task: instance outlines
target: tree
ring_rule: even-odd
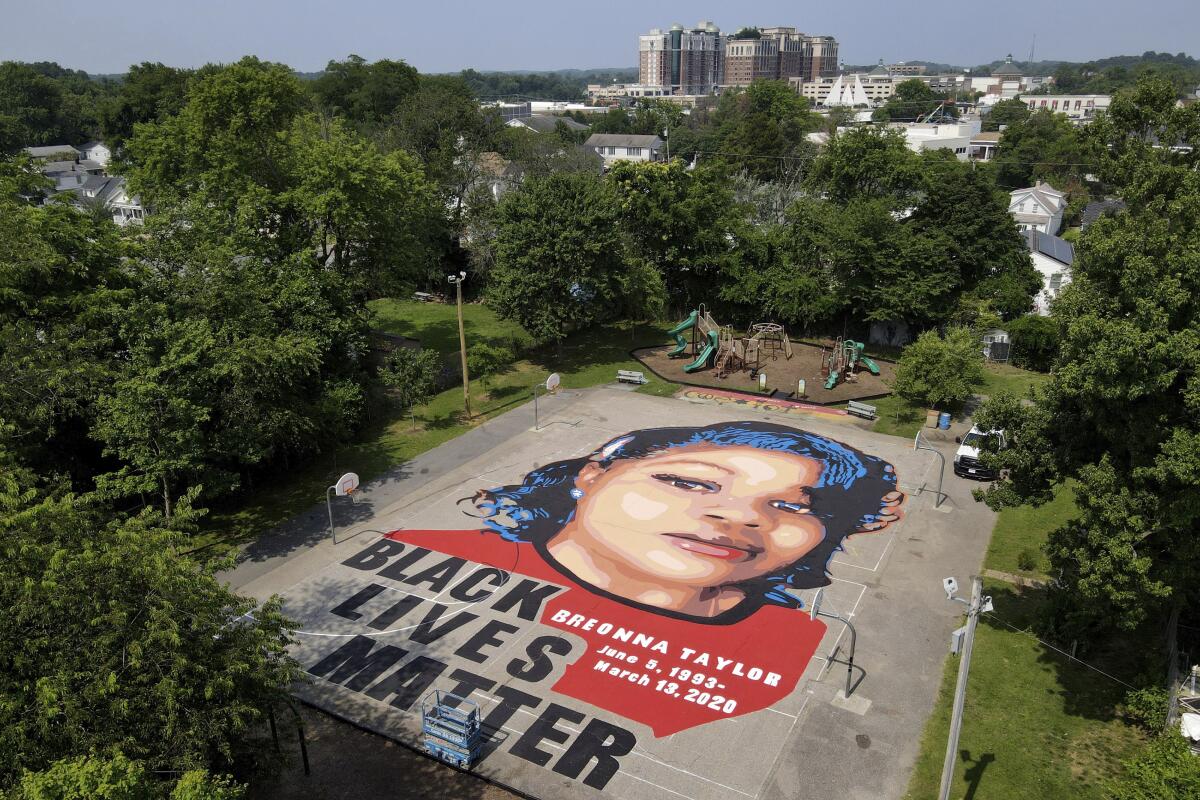
[[[1150,743],[1141,754],[1127,762],[1125,766],[1126,774],[1111,787],[1109,797],[1113,800],[1175,800],[1179,798],[1200,796],[1200,761],[1190,751],[1188,741],[1173,730],[1161,734]]]
[[[722,94],[712,118],[713,128],[705,148],[718,153],[715,160],[737,170],[744,170],[760,180],[777,180],[803,173],[805,164],[812,156],[816,147],[806,140],[806,135],[821,128],[821,118],[809,110],[808,102],[782,81],[758,80],[743,89]]]
[[[622,226],[629,234],[634,251],[662,274],[669,295],[677,302],[688,307],[711,298],[719,273],[737,255],[730,238],[736,222],[732,198],[719,172],[703,168],[689,171],[681,161],[668,162],[617,162],[606,177],[619,198]]]
[[[881,127],[863,127],[852,129],[832,138],[814,163],[808,177],[810,187],[835,203],[844,205],[855,199],[893,199],[898,209],[907,206],[909,199],[921,186],[920,162],[916,155],[908,149],[902,132]]]
[[[926,331],[905,349],[898,364],[892,388],[897,394],[913,403],[942,408],[958,406],[967,400],[984,380],[983,358],[978,340],[971,331],[961,328],[948,330],[944,338],[935,331]]]
[[[81,143],[94,129],[95,98],[100,86],[91,84],[85,73],[72,73],[54,64],[28,64],[6,61],[0,63],[0,154],[13,153],[25,146]]]
[[[1006,187],[1017,188],[1031,185],[1038,180],[1049,182],[1057,189],[1067,193],[1071,206],[1066,215],[1068,219],[1080,212],[1088,197],[1087,176],[1095,172],[1100,156],[1093,137],[1074,127],[1064,115],[1040,109],[1023,121],[1013,120],[1002,133],[994,162],[999,182]]]
[[[436,390],[437,383],[442,371],[442,360],[438,353],[432,350],[397,347],[388,356],[385,365],[381,370],[382,383],[390,389],[395,400],[400,407],[409,408],[427,401]]]
[[[506,195],[498,207],[498,231],[495,244],[495,264],[491,270],[488,301],[502,317],[516,321],[538,341],[561,341],[569,332],[618,315],[628,292],[650,290],[645,286],[631,286],[626,279],[643,272],[631,273],[626,243],[619,229],[620,212],[614,192],[599,177],[583,174],[565,174],[527,181],[521,188]],[[661,295],[661,278],[657,285]]]
[[[984,118],[982,129],[986,131],[1000,131],[1001,127],[1005,127],[1025,122],[1032,113],[1025,100],[1015,97],[998,101]]]
[[[62,758],[118,750],[150,771],[209,770],[243,775],[273,760],[264,718],[273,705],[285,702],[289,688],[301,673],[285,649],[290,639],[277,599],[261,605],[232,593],[214,576],[218,564],[202,565],[178,553],[185,540],[179,533],[195,525],[196,514],[185,499],[169,525],[161,515],[148,511],[133,517],[113,516],[96,498],[66,494],[49,498],[0,486],[0,600],[5,610],[0,622],[0,724],[0,787],[11,785],[26,771],[44,770]]]
[[[122,80],[115,94],[101,108],[100,121],[104,139],[111,148],[118,149],[131,136],[136,125],[156,121],[178,113],[184,106],[188,81],[193,74],[191,70],[173,68],[160,63],[145,62],[131,67]]]
[[[950,116],[957,116],[957,112],[947,95],[934,92],[926,82],[915,78],[903,81],[896,85],[893,95],[872,115],[878,121],[913,121],[925,116],[939,107]]]
[[[360,56],[352,54],[344,61],[329,61],[323,73],[312,84],[313,91],[323,108],[331,114],[340,114],[352,122],[376,125],[388,119],[406,98],[417,90],[419,81],[418,71],[405,62],[384,59],[369,64]]]
[[[57,761],[41,772],[25,772],[16,788],[7,796],[14,800],[159,800],[241,800],[245,790],[227,779],[211,777],[205,770],[191,770],[184,772],[172,789],[169,783],[149,774],[142,764],[130,760],[118,752],[112,757],[85,756]]]
[[[471,375],[480,379],[486,388],[488,378],[493,376],[504,370],[513,360],[514,356],[512,352],[506,348],[489,344],[485,342],[478,342],[468,347],[468,367]]]
[[[1196,404],[1200,347],[1194,332],[1200,328],[1200,276],[1194,248],[1200,233],[1200,187],[1195,166],[1200,162],[1200,108],[1175,108],[1173,88],[1163,81],[1146,80],[1130,95],[1117,97],[1093,134],[1104,146],[1100,177],[1128,202],[1126,213],[1100,219],[1081,236],[1070,284],[1054,307],[1062,339],[1055,372],[1033,406],[991,403],[979,411],[980,424],[1012,430],[1014,445],[994,456],[995,465],[1012,470],[1008,478],[991,485],[985,499],[994,507],[1049,500],[1055,486],[1071,478],[1078,481],[1078,518],[1051,534],[1047,550],[1057,576],[1055,624],[1063,635],[1077,637],[1111,628],[1130,629],[1147,619],[1199,601],[1200,550],[1194,532],[1200,520],[1200,487],[1194,478],[1200,466],[1200,431]],[[1159,147],[1160,142],[1177,142],[1181,147]]]
[[[1011,360],[1014,365],[1027,369],[1048,372],[1052,369],[1059,352],[1060,336],[1058,322],[1053,318],[1034,314],[1030,314],[1012,320],[1005,325],[1010,337],[1011,345]]]

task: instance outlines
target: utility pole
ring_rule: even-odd
[[[460,344],[460,352],[463,381],[464,406],[468,418],[472,418],[469,390],[469,378],[462,306],[462,291],[461,286],[466,276],[466,271],[461,271],[457,276],[448,276],[448,281],[456,286],[457,312],[458,329]]]
[[[991,597],[982,597],[982,579],[978,576],[973,576],[971,598],[968,611],[968,619],[963,640],[953,706],[950,728],[939,793],[940,800],[948,800],[957,758],[967,683],[975,633],[979,614],[983,611],[991,611]],[[944,582],[948,598],[960,602],[968,602],[954,596],[957,585],[951,578]]]

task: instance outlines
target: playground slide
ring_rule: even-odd
[[[858,358],[859,362],[872,374],[878,376],[880,372],[879,368],[873,360],[865,356],[860,354]]]
[[[688,345],[687,341],[683,338],[683,332],[687,331],[697,323],[698,317],[698,310],[693,310],[690,316],[667,333],[675,338],[676,347],[667,353],[668,357],[674,358],[684,355]]]
[[[831,370],[825,382],[824,387],[827,391],[833,389],[837,384],[840,376],[838,370]]]
[[[719,332],[716,330],[710,330],[707,336],[707,340],[698,357],[692,362],[683,368],[686,373],[692,373],[708,366],[719,346]]]

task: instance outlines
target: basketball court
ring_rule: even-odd
[[[827,412],[740,405],[702,396],[659,398],[610,387],[539,398],[539,426],[527,407],[505,414],[512,436],[483,438],[475,456],[408,491],[391,479],[355,491],[371,511],[338,518],[337,544],[327,541],[256,580],[254,594],[280,592],[299,629],[292,652],[311,677],[296,693],[319,708],[415,748],[422,748],[421,703],[434,689],[453,693],[476,705],[483,724],[483,747],[472,771],[534,797],[709,798],[901,798],[960,610],[939,588],[944,575],[965,579],[978,568],[994,518],[950,475],[947,501],[933,508],[939,459],[901,439],[876,435]],[[827,538],[845,515],[823,499],[807,508],[763,493],[797,451],[803,467],[820,453],[858,467],[844,471],[845,497],[872,475],[904,496],[872,514],[869,529],[847,535],[828,563],[828,583],[802,575],[795,589],[778,576],[802,561],[750,574],[787,536],[777,531],[804,531],[820,509]],[[632,566],[606,575],[586,571],[608,563],[604,542],[576,567],[563,537],[603,535],[606,525],[660,525],[672,515],[667,558],[651,536],[646,569],[730,571],[735,603],[708,616],[622,580]],[[744,524],[758,547],[709,534],[751,508],[795,512]],[[520,505],[546,485],[571,491],[539,506]],[[824,497],[825,473],[805,497]],[[851,636],[847,621],[857,632],[853,669],[849,668]],[[528,427],[515,430],[513,415],[528,415]],[[767,502],[754,507],[750,495],[760,490]],[[672,575],[664,572],[662,591],[670,595]]]

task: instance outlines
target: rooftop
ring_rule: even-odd
[[[1062,238],[1031,229],[1023,233],[1027,246],[1031,252],[1037,252],[1062,264],[1069,267],[1073,264],[1074,250],[1073,245]]]
[[[616,134],[592,134],[584,144],[589,147],[610,146],[643,147],[657,148],[663,146],[663,140],[654,135]]]

